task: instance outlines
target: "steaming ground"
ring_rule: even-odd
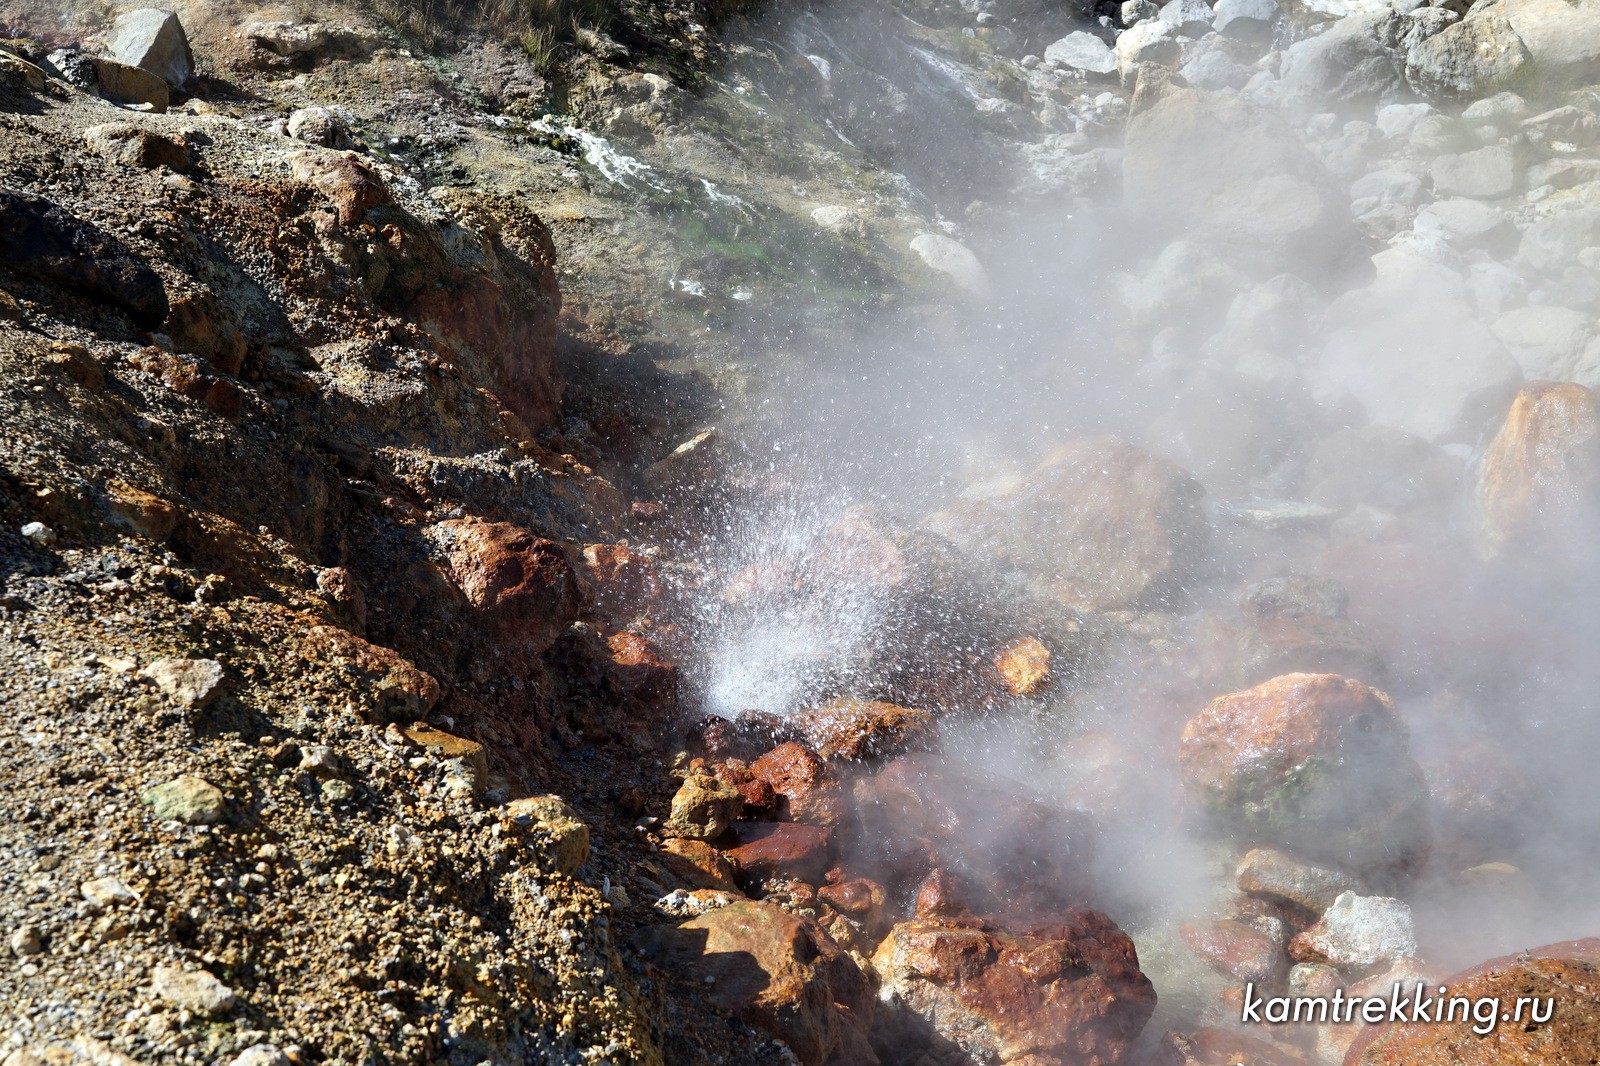
[[[1446,577],[1372,608],[1385,668],[1367,679],[1394,695],[1423,762],[1488,749],[1487,778],[1458,784],[1452,832],[1483,838],[1481,860],[1502,859],[1519,867],[1491,890],[1464,888],[1445,867],[1391,885],[1415,910],[1424,960],[1440,974],[1531,945],[1594,935],[1600,915],[1589,888],[1600,867],[1590,812],[1600,795],[1587,764],[1599,741],[1595,670],[1578,649],[1600,634],[1591,543],[1564,542],[1555,553],[1506,565],[1472,558],[1476,521],[1471,487],[1518,378],[1532,378],[1475,325],[1524,291],[1532,309],[1558,297],[1477,249],[1451,248],[1426,228],[1427,164],[1384,172],[1382,159],[1360,164],[1402,187],[1397,223],[1339,229],[1265,263],[1230,253],[1204,210],[1186,227],[1126,203],[1115,177],[1082,191],[1029,196],[1020,136],[989,137],[975,153],[962,124],[939,119],[978,71],[955,62],[934,63],[896,23],[826,10],[808,14],[788,40],[823,52],[835,72],[854,64],[906,90],[909,126],[891,158],[986,267],[985,287],[950,305],[905,307],[807,332],[749,330],[760,371],[749,423],[782,489],[739,499],[725,538],[711,538],[698,557],[710,570],[731,575],[752,564],[804,567],[834,521],[865,504],[909,527],[936,528],[947,508],[1017,491],[1041,456],[1070,439],[1113,433],[1168,456],[1201,479],[1218,540],[1180,594],[1144,622],[1160,635],[1140,648],[1107,651],[1046,698],[971,707],[942,733],[940,752],[955,781],[1006,779],[1064,809],[1083,806],[1089,777],[1114,777],[1122,799],[1100,813],[1095,901],[1132,932],[1164,1002],[1153,1031],[1212,1018],[1222,985],[1175,937],[1177,924],[1226,907],[1235,853],[1195,825],[1174,787],[1177,720],[1149,714],[1131,693],[1166,686],[1193,664],[1205,617],[1224,612],[1247,584],[1281,573],[1318,573],[1345,545],[1403,535],[1450,562]],[[692,664],[710,713],[790,712],[873,687],[871,651],[897,623],[887,597],[844,575],[737,617]],[[1297,128],[1247,164],[1271,172],[1303,169],[1306,146],[1348,171],[1329,111],[1354,116],[1344,142],[1382,143],[1371,114],[1392,102],[1436,122],[1456,122],[1416,99],[1404,83],[1291,103],[1269,75],[1257,75],[1243,94],[1264,106],[1256,121]],[[1377,423],[1397,427],[1393,452],[1349,457],[1374,489],[1367,498],[1318,490],[1329,440]],[[1344,583],[1405,584],[1406,575],[1353,559],[1339,564]],[[1173,153],[1139,181],[1182,187],[1193,159]],[[1193,686],[1185,716],[1223,690]],[[1147,66],[1125,86],[1165,83]],[[1459,213],[1477,212],[1483,197],[1448,201]],[[1393,499],[1423,501],[1396,521]],[[1280,49],[1312,31],[1286,27]],[[1496,293],[1464,291],[1492,276]],[[1546,187],[1528,201],[1569,194]],[[1048,836],[1025,844],[1049,852]]]

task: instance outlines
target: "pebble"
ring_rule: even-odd
[[[21,957],[36,955],[43,951],[43,939],[38,928],[31,925],[22,925],[13,930],[8,940],[9,946],[14,955]]]
[[[142,796],[142,801],[151,808],[156,818],[161,821],[178,821],[190,825],[209,825],[221,821],[225,812],[225,798],[221,790],[203,779],[192,775],[186,775],[148,789]]]
[[[139,901],[138,895],[122,881],[114,877],[105,877],[83,883],[80,887],[81,895],[92,904],[102,908],[125,902],[135,903]]]
[[[210,973],[197,970],[193,971],[171,966],[156,966],[152,972],[152,989],[157,997],[170,1006],[209,1016],[225,1013],[233,1007],[237,998],[233,991]]]
[[[58,538],[55,531],[41,522],[33,521],[23,525],[20,530],[22,535],[37,545],[43,547],[55,544]]]
[[[163,658],[150,663],[141,673],[142,677],[154,682],[165,695],[186,708],[199,710],[212,702],[220,692],[223,680],[223,668],[217,661],[208,659],[189,659]]]
[[[241,1052],[232,1062],[232,1066],[292,1066],[287,1055],[277,1047],[267,1044],[255,1044]]]

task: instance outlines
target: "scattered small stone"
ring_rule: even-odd
[[[161,821],[178,821],[190,825],[203,825],[214,824],[222,820],[225,810],[225,798],[221,790],[197,776],[186,775],[148,789],[142,796],[142,802],[152,807],[154,816]]]
[[[157,966],[152,972],[152,989],[157,997],[170,1006],[209,1016],[221,1015],[231,1009],[236,1003],[236,994],[213,975],[204,971],[189,971],[169,966]]]
[[[247,1048],[233,1059],[232,1066],[291,1066],[291,1061],[285,1053],[275,1046],[268,1044],[256,1044]]]
[[[40,930],[34,925],[22,925],[13,930],[8,940],[11,951],[18,957],[24,957],[40,954],[43,950],[43,940]]]
[[[80,887],[81,893],[86,900],[97,907],[105,908],[122,903],[138,903],[139,896],[121,880],[114,877],[105,877],[83,883]]]
[[[321,782],[320,791],[325,799],[333,803],[351,802],[356,796],[355,788],[347,782],[337,779],[333,779]]]
[[[153,681],[164,694],[186,708],[199,709],[209,705],[220,693],[223,680],[223,668],[217,661],[208,659],[193,660],[189,659],[165,658],[152,662],[141,671],[141,676]]]
[[[47,547],[55,544],[58,538],[55,531],[41,522],[33,521],[23,525],[20,530],[22,535],[40,547]]]

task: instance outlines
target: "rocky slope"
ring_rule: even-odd
[[[1128,2],[1089,10],[1023,0],[869,4],[183,5],[164,13],[0,3],[0,579],[0,767],[0,1049],[8,1066],[48,1062],[1229,1063],[1372,1062],[1479,1047],[1448,1027],[1231,1027],[1243,983],[1313,995],[1416,983],[1517,947],[1592,933],[1590,793],[1593,535],[1600,498],[1596,397],[1600,11],[1585,3]],[[1593,942],[1572,940],[1463,971],[1476,988],[1587,981]],[[1580,1061],[1596,1051],[1587,1006],[1562,1002],[1557,1026],[1501,1029],[1494,1061]]]

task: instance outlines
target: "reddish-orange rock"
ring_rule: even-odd
[[[1024,698],[1035,696],[1047,690],[1052,685],[1051,656],[1048,647],[1036,637],[1026,637],[1009,643],[994,655],[993,664],[1005,687],[1012,695]]]
[[[627,631],[617,631],[606,637],[606,645],[610,653],[609,677],[614,688],[623,696],[643,700],[670,699],[677,692],[678,672],[676,665],[663,657],[646,637]]]
[[[652,616],[658,609],[662,593],[662,585],[653,560],[624,544],[591,544],[584,548],[582,555],[586,575],[594,591],[593,604],[595,611],[617,625],[625,625],[637,618]]]
[[[918,918],[938,918],[953,917],[970,913],[966,890],[960,879],[943,868],[935,868],[928,873],[917,889],[913,910],[914,915]]]
[[[821,880],[830,865],[831,833],[825,828],[793,822],[737,822],[728,831],[734,843],[724,854],[742,885],[751,886],[775,877],[790,877],[813,884]]]
[[[561,547],[511,523],[456,518],[434,526],[434,536],[445,552],[450,575],[470,603],[486,617],[499,648],[509,655],[533,657],[544,653],[576,618],[581,601],[576,578]]]
[[[672,838],[662,844],[663,860],[668,869],[693,888],[711,889],[740,894],[731,869],[718,850],[706,841],[686,838]]]
[[[1284,948],[1263,933],[1240,921],[1228,919],[1217,921],[1197,921],[1184,923],[1180,928],[1180,934],[1186,945],[1214,971],[1242,982],[1253,982],[1260,986],[1276,986],[1283,980],[1289,964]]]
[[[980,1062],[1028,1062],[1046,1066],[1107,1066],[1122,1061],[1153,1010],[1157,996],[1140,969],[1133,944],[1103,913],[1077,908],[1056,919],[1003,923],[986,920],[919,919],[895,925],[878,948],[872,961],[883,983],[883,999],[899,1003],[925,1020],[937,1034]],[[911,1061],[916,1061],[919,1037],[911,1031],[884,1034]]]
[[[1388,696],[1359,682],[1335,675],[1288,674],[1247,690],[1218,697],[1184,726],[1179,753],[1181,778],[1187,798],[1194,806],[1247,842],[1280,845],[1309,859],[1330,861],[1363,872],[1412,869],[1425,857],[1429,839],[1425,789],[1419,769],[1410,757],[1408,728]]]
[[[839,911],[868,925],[874,925],[881,916],[886,900],[886,894],[882,886],[866,878],[847,876],[842,869],[835,868],[826,875],[828,883],[820,887],[817,894],[822,900]]]
[[[844,815],[845,801],[843,789],[822,758],[798,742],[790,741],[779,745],[750,764],[752,776],[767,783],[782,800],[779,810],[780,817],[821,826],[838,825]]]
[[[1344,1066],[1414,1066],[1437,1063],[1453,1066],[1547,1066],[1594,1062],[1600,1054],[1600,939],[1590,938],[1558,943],[1490,960],[1429,987],[1436,997],[1438,984],[1448,988],[1448,998],[1464,998],[1469,1006],[1487,998],[1497,999],[1501,1013],[1515,1010],[1518,999],[1539,999],[1542,1021],[1532,1020],[1532,1004],[1524,1004],[1523,1018],[1435,1022],[1388,1023],[1366,1027],[1349,1047]],[[1474,1025],[1483,1030],[1492,1020],[1493,1032],[1473,1033]]]
[[[747,765],[737,758],[729,758],[712,764],[713,775],[719,780],[737,790],[744,799],[744,817],[751,820],[776,820],[779,807],[779,797],[768,782],[754,776]]]
[[[875,1004],[871,980],[815,922],[803,920],[773,904],[742,900],[710,910],[677,926],[653,927],[642,932],[636,940],[642,955],[665,972],[681,976],[749,1024],[781,1039],[803,1065],[874,1066],[878,1061],[867,1042]]]
[[[371,698],[371,714],[379,723],[399,722],[408,724],[424,717],[440,699],[443,690],[434,678],[394,651],[371,643],[345,630],[319,624],[309,629],[300,649],[307,659],[346,672],[358,681]]]
[[[788,722],[799,732],[809,746],[825,759],[861,760],[888,757],[925,743],[930,736],[934,722],[932,714],[924,709],[902,707],[890,703],[837,698],[816,708],[797,712]]]
[[[1494,553],[1516,543],[1526,548],[1592,548],[1596,519],[1600,517],[1600,400],[1592,390],[1578,384],[1541,382],[1524,387],[1515,398],[1503,427],[1484,456],[1478,486],[1480,533],[1487,548]]]

